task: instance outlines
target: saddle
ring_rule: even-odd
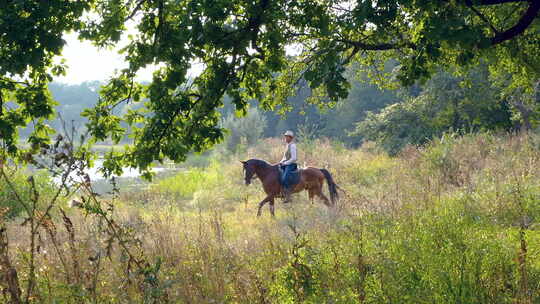
[[[287,178],[282,185],[285,188],[293,189],[300,181],[300,171],[297,166],[298,165],[294,164],[295,167],[294,167],[293,171],[290,172]],[[280,179],[281,180],[283,180],[284,171],[282,167],[280,166],[279,165]]]

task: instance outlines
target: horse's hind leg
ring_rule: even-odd
[[[314,204],[314,200],[315,192],[314,190],[310,188],[309,190],[308,188],[308,193],[309,199],[312,204]]]
[[[322,191],[320,191],[316,194],[323,200],[323,202],[326,206],[330,208],[331,206],[332,208],[332,203],[331,205],[329,198],[328,200],[328,196],[327,198]]]
[[[333,205],[329,202],[331,201],[324,195],[322,188],[323,184],[323,180],[321,179],[318,184],[314,187],[309,189],[310,199],[311,197],[313,203],[312,194],[316,195],[321,198],[323,202],[327,207],[331,207]]]

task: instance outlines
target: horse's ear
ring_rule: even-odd
[[[242,164],[246,164],[248,162],[246,161],[240,161]]]

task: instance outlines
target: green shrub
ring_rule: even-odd
[[[10,169],[6,170],[9,181],[4,178],[0,177],[0,209],[8,208],[7,217],[12,218],[18,216],[24,211],[24,207],[20,200],[22,200],[27,206],[31,206],[32,190],[31,184],[29,181],[30,173],[25,171],[19,170],[10,171]],[[41,195],[39,199],[39,204],[45,204],[48,199],[52,198],[55,188],[55,187],[49,176],[44,172],[40,171],[32,174],[38,191]]]
[[[204,168],[193,167],[179,173],[172,177],[159,180],[153,188],[153,191],[162,192],[172,194],[183,198],[187,198],[191,199],[196,192],[202,189],[210,189],[217,186],[224,181],[223,171],[220,164],[216,160],[212,160],[209,166]]]

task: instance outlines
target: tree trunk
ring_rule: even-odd
[[[21,298],[21,292],[17,273],[16,269],[12,265],[8,253],[8,242],[7,235],[5,227],[0,226],[0,286],[4,288],[11,298],[10,302],[16,304],[22,303]]]

